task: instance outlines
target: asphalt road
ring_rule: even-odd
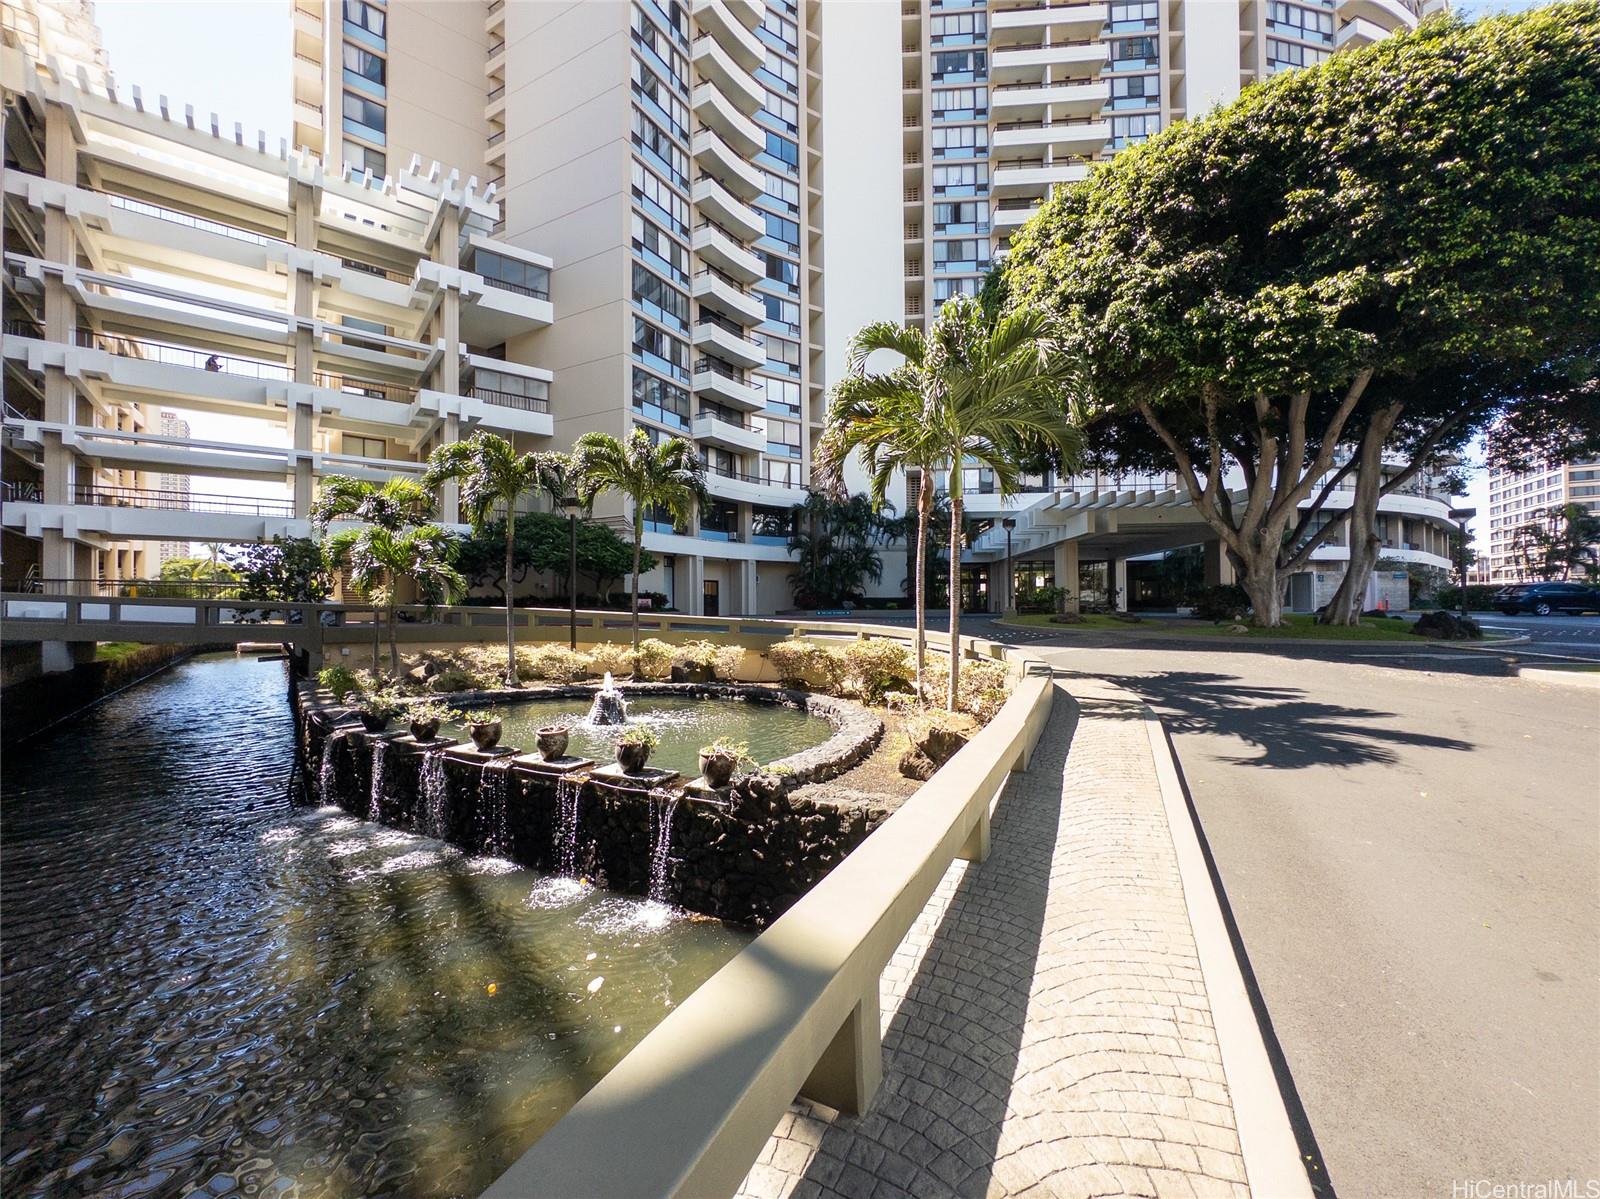
[[[1109,676],[1145,696],[1168,725],[1276,1035],[1326,1166],[1319,1192],[1350,1197],[1452,1197],[1452,1184],[1481,1179],[1506,1184],[1563,1179],[1600,1179],[1600,691],[1455,671],[1447,653],[1382,661],[1171,649],[1052,649],[1035,646],[1061,667]]]
[[[1600,615],[1539,617],[1531,615],[1506,616],[1496,612],[1474,613],[1474,617],[1486,628],[1528,636],[1533,639],[1523,652],[1529,655],[1555,654],[1564,656],[1600,660]]]

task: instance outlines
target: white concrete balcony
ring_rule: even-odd
[[[1012,195],[1020,193],[1046,193],[1056,185],[1080,181],[1088,176],[1088,164],[1080,162],[1061,163],[1033,163],[997,166],[992,173],[992,188],[995,195]]]
[[[753,26],[748,26],[724,0],[693,0],[691,11],[697,30],[704,36],[713,36],[727,53],[751,72],[765,60],[765,48],[753,31]]]
[[[1047,149],[1076,154],[1093,154],[1101,149],[1110,136],[1110,122],[1106,120],[1078,120],[995,129],[992,135],[993,157],[999,164],[1008,156],[1032,158],[1042,157],[1042,151]]]
[[[690,384],[696,396],[744,411],[759,411],[765,409],[764,393],[747,382],[741,374],[730,367],[710,359],[703,358],[695,362]]]
[[[730,191],[744,199],[754,199],[762,193],[764,182],[761,171],[711,129],[703,127],[695,131],[691,143],[692,157],[701,168],[724,184]]]
[[[1087,76],[1099,70],[1108,59],[1108,47],[1104,42],[1096,40],[1077,44],[1032,46],[1012,48],[996,47],[991,51],[990,78],[993,83],[1001,85],[1023,82],[1044,82],[1047,68],[1058,72],[1065,70]]]
[[[766,437],[764,432],[754,429],[747,420],[741,419],[736,423],[727,417],[703,411],[693,420],[691,432],[694,439],[702,444],[724,448],[737,453],[758,453],[766,449]]]
[[[764,103],[764,90],[747,68],[734,60],[716,39],[704,36],[696,40],[693,47],[693,61],[699,78],[713,83],[736,109],[747,115],[753,115]]]
[[[1108,19],[1108,6],[1104,4],[1074,4],[1048,7],[1044,6],[994,10],[989,19],[991,49],[997,49],[1009,42],[1024,40],[1037,41],[1038,37],[1026,37],[1027,34],[1038,34],[1048,31],[1053,35],[1074,38],[1082,38],[1096,35]]]
[[[1347,21],[1363,18],[1391,33],[1404,29],[1414,29],[1420,19],[1400,0],[1341,0],[1338,6],[1338,14],[1341,19]]]
[[[704,476],[706,490],[714,498],[737,503],[750,503],[765,506],[787,509],[805,500],[805,491],[801,487],[768,480],[760,476],[709,469]]]
[[[765,266],[760,258],[737,241],[735,237],[717,225],[707,222],[700,225],[693,230],[692,248],[702,261],[747,284],[755,282],[765,276]]]
[[[293,58],[293,93],[295,98],[313,104],[319,104],[324,94],[323,79],[323,66],[321,58],[301,54],[296,52]]]
[[[1377,42],[1388,36],[1388,31],[1382,27],[1367,19],[1360,17],[1348,20],[1341,25],[1336,38],[1336,49],[1342,49],[1348,46],[1359,46]]]
[[[996,86],[991,89],[991,109],[999,120],[1042,120],[1048,116],[1071,115],[1085,115],[1099,112],[1109,100],[1109,84],[1102,80],[1079,83],[1026,84],[1007,86]]]
[[[991,226],[997,234],[1008,234],[1013,232],[1039,211],[1039,204],[996,206],[992,214]]]
[[[762,298],[745,290],[737,281],[710,268],[703,268],[695,274],[691,282],[691,294],[697,303],[745,327],[756,325],[766,318],[766,309]]]
[[[519,432],[544,437],[553,436],[553,419],[549,399],[506,393],[483,387],[471,387],[460,397],[447,396],[443,393],[424,391],[419,394],[419,407],[441,416],[446,416],[452,411],[458,413],[465,427],[482,427],[499,431]]]
[[[766,360],[765,347],[749,337],[706,319],[702,316],[692,329],[691,344],[699,352],[712,354],[735,366],[753,369],[764,364]]]
[[[730,103],[726,93],[717,83],[705,82],[698,85],[692,94],[692,109],[705,127],[710,128],[726,141],[739,154],[752,156],[765,145],[765,138],[759,126]]]
[[[0,513],[4,526],[37,539],[47,530],[59,531],[70,540],[93,544],[122,540],[193,541],[233,543],[311,536],[311,520],[295,518],[291,500],[192,491],[187,493],[154,489],[82,485],[73,490],[70,503],[8,502]]]
[[[765,233],[765,222],[753,207],[734,196],[718,180],[704,174],[694,181],[691,198],[698,212],[704,217],[715,222],[744,242],[754,241]]]

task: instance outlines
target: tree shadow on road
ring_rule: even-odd
[[[1280,769],[1299,769],[1319,765],[1345,766],[1398,763],[1401,748],[1445,749],[1466,752],[1475,749],[1473,743],[1433,733],[1391,727],[1396,713],[1307,699],[1307,692],[1295,687],[1248,684],[1236,676],[1211,672],[1175,671],[1119,675],[1062,671],[1106,680],[1128,688],[1152,706],[1173,735],[1208,734],[1235,738],[1258,751],[1221,759],[1230,763]]]

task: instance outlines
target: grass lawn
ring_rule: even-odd
[[[96,661],[113,662],[120,660],[147,647],[143,643],[131,642],[102,642],[97,644],[96,653]]]
[[[1401,641],[1416,644],[1427,640],[1409,633],[1410,623],[1398,618],[1362,618],[1359,627],[1320,626],[1312,615],[1285,614],[1283,627],[1269,629],[1252,627],[1244,634],[1231,632],[1232,623],[1216,624],[1207,621],[1158,618],[1129,623],[1106,615],[1086,615],[1080,624],[1052,624],[1048,615],[1020,615],[998,623],[1050,628],[1069,634],[1075,631],[1111,631],[1145,636],[1295,639],[1329,641]]]

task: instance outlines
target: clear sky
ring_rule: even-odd
[[[197,113],[217,113],[224,129],[239,121],[244,127],[248,141],[256,130],[266,131],[269,146],[288,134],[291,89],[290,6],[287,0],[97,0],[95,9],[118,85],[139,84],[147,96],[165,94],[174,105],[193,104]],[[1536,0],[1464,0],[1453,7],[1467,17],[1532,7]],[[243,429],[224,418],[201,416],[193,421],[195,437],[236,438]],[[1477,469],[1466,502],[1481,513],[1475,527],[1484,529],[1487,510],[1487,475]],[[246,488],[246,483],[228,483],[230,493]]]

